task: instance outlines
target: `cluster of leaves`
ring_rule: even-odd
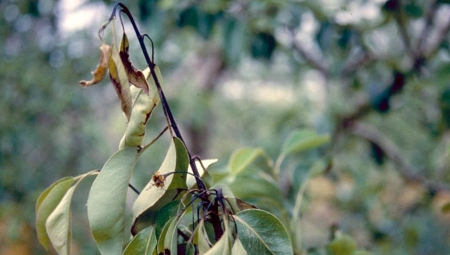
[[[128,41],[125,31],[117,48],[114,23],[116,8],[119,7],[134,22],[127,8],[119,3],[114,9],[110,19],[101,26],[99,34],[112,22],[113,36],[113,43],[108,45],[102,41],[100,62],[93,74],[92,80],[79,82],[84,86],[91,86],[101,81],[109,70],[110,79],[115,88],[127,120],[127,127],[117,152],[112,155],[100,170],[94,170],[76,177],[66,177],[54,183],[41,194],[36,204],[36,228],[40,242],[47,249],[51,243],[59,254],[69,254],[71,245],[71,214],[70,205],[74,192],[82,180],[90,176],[96,176],[91,186],[87,203],[88,218],[92,234],[101,254],[242,254],[249,252],[263,254],[293,254],[290,237],[282,222],[273,215],[235,197],[225,184],[213,185],[205,168],[214,161],[202,162],[191,158],[178,131],[171,115],[167,113],[168,126],[148,144],[143,144],[146,124],[153,110],[161,99],[166,111],[169,107],[161,95],[162,78],[153,62],[148,63],[148,68],[143,71],[135,69],[129,60],[128,51]],[[131,232],[133,238],[129,240],[125,231],[127,190],[136,163],[141,156],[168,128],[171,138],[171,143],[162,164],[139,195],[131,208],[132,221]],[[244,171],[245,165],[235,167],[233,162],[234,173],[238,174]],[[196,169],[202,167],[203,180]],[[143,37],[136,31],[139,38]]]
[[[158,47],[171,53],[174,45],[182,50],[174,54],[159,54],[158,64],[166,71],[176,68],[179,63],[193,63],[186,55],[195,53],[195,46],[202,47],[200,61],[206,64],[207,47],[219,44],[223,58],[227,61],[219,80],[213,80],[212,85],[218,85],[232,78],[241,79],[251,73],[250,81],[276,83],[293,90],[296,103],[282,102],[257,104],[245,97],[235,101],[222,93],[223,85],[214,91],[200,91],[183,82],[183,95],[172,102],[172,110],[178,104],[185,122],[195,120],[195,127],[202,136],[198,144],[205,144],[198,154],[211,153],[227,156],[234,147],[258,144],[270,155],[277,153],[277,146],[294,127],[315,126],[320,130],[332,133],[334,128],[341,131],[334,135],[333,168],[328,175],[317,178],[332,183],[336,189],[327,201],[331,220],[319,220],[329,227],[329,221],[336,221],[343,230],[376,253],[437,253],[448,250],[448,242],[441,236],[448,236],[448,215],[441,214],[441,208],[448,213],[448,189],[434,189],[448,185],[448,154],[449,101],[448,29],[447,0],[425,1],[343,1],[333,6],[317,0],[295,1],[173,1],[141,0],[135,5]],[[24,238],[27,247],[34,245],[24,234],[18,234],[34,217],[29,207],[36,199],[36,190],[49,185],[48,181],[70,174],[77,175],[92,166],[99,166],[111,151],[101,138],[106,138],[115,146],[114,137],[107,137],[114,125],[96,125],[108,114],[101,114],[102,118],[92,119],[110,107],[92,107],[89,97],[104,105],[108,94],[92,93],[86,97],[81,94],[101,88],[75,92],[73,84],[81,74],[92,68],[85,64],[95,55],[83,36],[85,31],[75,34],[65,41],[67,31],[60,29],[58,21],[67,14],[51,10],[60,2],[31,1],[2,1],[0,5],[5,11],[1,14],[2,48],[2,89],[1,102],[4,115],[1,122],[0,189],[1,220],[8,228],[0,237],[12,243]],[[258,60],[251,63],[252,73],[242,68],[230,70],[230,66],[240,67],[237,60],[248,60],[256,34],[265,32],[276,39],[270,65],[263,65]],[[341,129],[339,118],[359,115],[354,113],[363,98],[370,99],[359,119],[373,131],[397,145],[401,152],[393,155],[368,132],[352,133],[348,126]],[[327,80],[325,97],[313,111],[307,106],[309,98],[302,87],[313,69],[322,71]],[[423,46],[436,45],[426,57],[421,74],[408,72],[409,55],[402,44],[404,31],[414,48],[422,53],[420,39],[425,38]],[[298,31],[312,19],[315,28],[309,33],[295,38],[308,40],[317,47],[298,50],[295,43],[290,44],[285,31]],[[355,17],[366,10],[352,7],[370,5],[379,14],[344,24],[337,19],[344,10]],[[421,185],[404,177],[397,162],[401,159],[412,165],[410,173],[426,179],[425,184],[439,182],[444,185]],[[74,249],[93,247],[84,231],[74,231]],[[309,247],[325,242],[327,236],[306,233],[302,243]],[[325,202],[314,196],[311,202],[304,198],[304,220],[315,203]],[[72,214],[76,220],[83,203],[72,203]],[[102,5],[104,1],[90,0],[85,5]],[[314,224],[315,232],[327,232],[318,224]],[[281,187],[295,190],[281,178]],[[302,179],[293,175],[292,181],[296,186]],[[143,179],[135,169],[134,181]],[[198,68],[194,74],[205,73],[205,68]],[[147,129],[157,132],[158,128],[148,124]],[[199,97],[209,99],[214,103],[206,104]],[[190,123],[184,122],[183,127],[191,131]],[[177,77],[197,77],[202,75],[177,75]],[[203,38],[192,39],[195,31]],[[405,204],[404,198],[416,198]],[[147,160],[140,156],[139,165]],[[1,252],[9,246],[2,243]],[[171,88],[177,87],[176,82],[171,82]],[[253,89],[246,88],[247,93],[253,93]],[[206,38],[201,31],[209,31]],[[429,13],[429,7],[437,9]],[[28,70],[22,74],[16,70]]]
[[[79,80],[79,76],[91,68],[73,56],[84,54],[65,46],[67,41],[60,35],[58,13],[53,10],[53,6],[59,6],[58,1],[47,2],[31,1],[0,1],[0,9],[4,10],[0,16],[0,45],[1,85],[0,106],[3,112],[0,123],[0,223],[2,227],[0,235],[0,253],[11,254],[39,254],[44,250],[35,242],[34,227],[35,214],[33,209],[39,192],[55,180],[68,175],[77,175],[86,171],[86,167],[100,164],[108,153],[101,149],[103,140],[99,135],[98,125],[93,124],[97,119],[89,104],[89,98],[81,94],[78,86],[67,86]],[[88,37],[81,31],[71,43],[81,45],[93,36]],[[87,54],[83,60],[89,62],[95,59]],[[20,73],[16,70],[28,70]],[[90,154],[84,153],[89,148]]]
[[[301,129],[291,133],[283,143],[279,155],[275,161],[261,148],[244,148],[236,150],[231,157],[226,171],[214,171],[213,177],[226,185],[239,197],[263,209],[271,212],[279,218],[288,228],[289,235],[293,240],[294,254],[302,254],[305,250],[302,235],[302,221],[300,217],[305,208],[304,202],[305,192],[310,181],[327,173],[333,161],[327,156],[316,156],[311,164],[306,168],[306,173],[299,173],[303,175],[299,185],[294,179],[287,185],[292,185],[295,190],[294,198],[287,196],[283,186],[280,186],[281,172],[290,172],[282,166],[292,157],[297,163],[310,152],[319,150],[330,141],[329,135],[323,135],[309,129]],[[354,239],[336,229],[330,229],[332,238],[324,247],[316,247],[310,251],[314,254],[345,255],[370,254],[366,251],[359,249]],[[298,173],[300,169],[296,169],[291,178]]]
[[[434,253],[448,250],[448,243],[438,237],[448,234],[448,215],[442,214],[448,207],[448,112],[448,52],[449,32],[448,1],[393,1],[349,1],[336,8],[317,6],[327,1],[304,1],[294,4],[288,11],[299,10],[299,15],[282,15],[286,10],[280,2],[250,1],[261,6],[276,5],[277,17],[296,17],[306,22],[309,14],[315,26],[309,36],[292,38],[292,44],[283,44],[285,37],[277,37],[276,56],[295,56],[297,63],[287,64],[291,68],[306,75],[312,68],[320,72],[325,84],[324,100],[319,100],[318,108],[326,104],[325,114],[321,116],[320,111],[311,111],[315,121],[306,125],[315,125],[322,129],[329,129],[335,139],[332,144],[335,150],[331,153],[335,163],[328,180],[337,187],[336,194],[328,202],[336,205],[335,215],[339,215],[341,226],[379,253]],[[305,108],[303,104],[295,110],[294,117],[278,122],[278,128],[269,129],[266,120],[262,126],[268,130],[259,140],[267,141],[267,148],[272,148],[273,141],[279,140],[281,130],[289,125],[305,125],[305,119],[298,109]],[[352,6],[372,6],[372,10],[377,12],[376,17],[343,21],[339,19],[342,12],[347,12],[348,17],[364,12],[363,8],[352,10]],[[236,15],[248,25],[252,23],[251,2],[240,5],[246,17]],[[260,129],[249,128],[249,132],[238,140],[250,145]],[[280,31],[301,29],[301,24],[272,23]],[[243,127],[258,126],[252,118],[245,116]],[[424,222],[432,222],[439,231],[427,232]],[[401,193],[414,197],[409,203],[403,204]],[[348,185],[352,188],[340,193],[340,185]],[[277,74],[276,70],[260,80],[270,79]],[[358,131],[352,124],[363,124]],[[298,98],[302,97],[303,90],[298,90]],[[273,63],[268,69],[280,66]],[[299,68],[304,62],[309,67]],[[375,212],[384,216],[373,217]],[[279,119],[267,118],[275,123]],[[244,105],[247,98],[238,102]],[[200,3],[198,9],[205,10]],[[268,19],[269,15],[260,15]],[[351,217],[351,223],[345,223]],[[227,12],[230,16],[236,13]]]

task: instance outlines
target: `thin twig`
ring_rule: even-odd
[[[147,144],[141,148],[140,153],[142,153],[157,141],[168,129],[167,125],[154,139]]]
[[[129,183],[128,185],[138,196],[140,193],[133,185]]]

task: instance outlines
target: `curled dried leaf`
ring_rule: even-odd
[[[89,81],[82,80],[82,81],[78,82],[84,87],[90,86],[98,83],[102,81],[105,76],[108,69],[108,65],[111,55],[111,47],[104,43],[100,46],[101,54],[100,61],[96,69],[92,74],[93,74],[93,78]]]
[[[124,32],[122,39],[120,47],[120,51],[119,54],[128,77],[129,82],[139,88],[143,89],[143,90],[147,95],[149,92],[148,84],[144,75],[142,71],[135,68],[129,58],[129,54],[128,51],[129,47],[129,43],[126,35]]]
[[[111,49],[111,56],[109,60],[109,67],[110,79],[116,91],[118,97],[121,101],[121,107],[128,121],[130,120],[131,111],[132,107],[132,97],[130,87],[124,66],[123,65],[116,47],[113,43]]]

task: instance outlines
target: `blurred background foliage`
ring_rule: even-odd
[[[226,168],[228,159],[234,150],[241,147],[262,147],[273,160],[278,156],[283,142],[293,130],[307,127],[332,137],[329,146],[287,158],[281,167],[279,182],[287,203],[292,202],[313,163],[324,158],[332,159],[325,173],[310,180],[305,192],[305,200],[301,209],[302,249],[310,254],[321,254],[320,248],[327,244],[335,228],[354,238],[361,247],[375,254],[447,254],[450,249],[450,214],[441,209],[450,201],[450,57],[449,52],[450,2],[446,0],[322,0],[284,1],[216,0],[202,1],[140,0],[124,2],[135,15],[142,32],[150,35],[155,43],[156,62],[163,71],[165,91],[192,152],[204,158],[219,158],[215,171]],[[36,241],[34,230],[34,205],[39,192],[59,178],[100,168],[105,160],[116,150],[125,125],[115,93],[107,81],[88,89],[82,89],[77,81],[89,78],[98,61],[100,43],[96,34],[100,25],[109,16],[113,3],[109,1],[29,0],[0,0],[1,85],[0,150],[0,254],[47,254]],[[79,203],[74,203],[74,254],[95,254],[95,248],[87,226],[85,203],[87,191],[77,193]],[[149,158],[140,162],[133,183],[142,189],[162,160],[165,150],[152,148]],[[137,67],[144,68],[144,62],[130,29],[131,57]],[[148,132],[156,135],[162,128],[163,114],[155,114]]]

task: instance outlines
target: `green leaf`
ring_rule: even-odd
[[[356,251],[357,245],[356,247],[356,242],[350,237],[349,236],[340,234],[329,244],[327,246],[327,250],[330,255],[351,255]]]
[[[157,240],[156,254],[161,254],[159,253],[166,254],[167,254],[165,251],[165,239],[170,229],[173,229],[175,223],[176,226],[177,221],[176,217],[171,217],[166,223],[162,231],[160,236]],[[171,238],[171,237],[172,236],[168,237]],[[170,254],[172,253],[167,253]]]
[[[280,220],[273,215],[265,211],[256,209],[248,209],[240,212],[233,216],[236,222],[237,226],[238,237],[247,252],[251,251],[252,254],[272,254],[276,255],[289,254],[293,254],[293,251],[290,239],[286,229],[283,225]]]
[[[316,148],[329,142],[330,138],[329,135],[319,135],[316,131],[308,129],[302,129],[304,130],[299,130],[291,134],[288,138],[284,143],[282,147],[281,155],[287,155],[291,153],[295,153],[302,152],[307,150]]]
[[[139,147],[126,147],[117,152],[106,162],[92,186],[87,203],[88,216],[92,234],[96,242],[101,254],[113,255],[122,253],[122,249],[124,245],[124,222],[126,203],[126,198],[129,181],[137,160],[139,153]]]
[[[260,148],[243,148],[235,151],[231,157],[228,166],[229,166],[229,170],[234,177],[239,174],[249,167],[250,165],[255,164],[263,170],[269,173],[271,173],[272,162],[266,153]]]
[[[70,203],[72,199],[73,193],[75,189],[75,186],[71,186],[67,192],[56,208],[48,218],[46,222],[46,228],[48,232],[48,235],[55,249],[58,253],[64,255],[69,254],[71,242],[71,220]]]
[[[165,235],[164,240],[164,250],[168,250],[172,252],[169,254],[176,254],[177,248],[177,239],[178,235],[177,230],[178,229],[177,227],[181,219],[181,216],[176,218],[175,219],[169,226]]]
[[[158,240],[164,228],[164,227],[168,221],[172,218],[176,217],[178,213],[178,209],[180,202],[178,199],[167,204],[161,208],[158,212],[156,219],[154,229],[155,227],[155,235]]]
[[[255,170],[253,171],[249,171],[234,178],[228,178],[227,181],[228,186],[232,191],[235,197],[238,197],[243,200],[253,203],[257,206],[261,208],[280,211],[283,210],[283,206],[280,201],[283,201],[283,196],[279,187],[276,181],[269,175],[263,172]]]
[[[189,157],[182,141],[177,138],[174,138],[169,148],[165,158],[158,172],[161,175],[165,175],[164,187],[159,187],[155,186],[152,180],[148,183],[136,200],[132,207],[132,216],[134,220],[132,229],[132,233],[137,233],[141,229],[153,224],[154,224],[159,210],[168,203],[174,200],[181,190],[186,189],[186,173],[189,163]]]
[[[182,211],[181,213],[178,213],[178,205],[179,201],[173,201],[161,209],[161,210],[158,214],[157,222],[155,225],[155,230],[159,229],[160,235],[155,237],[158,239],[158,244],[157,253],[164,252],[164,254],[167,254],[166,251],[170,251],[170,254],[176,254],[178,242],[178,234],[179,224],[183,216],[186,211]],[[163,214],[175,214],[174,218]],[[158,226],[160,224],[165,222],[164,227]]]
[[[129,243],[126,247],[122,255],[151,255],[156,247],[157,243],[157,240],[155,234],[154,228],[148,227],[138,233]]]
[[[46,220],[58,205],[72,184],[76,180],[72,177],[66,177],[59,180],[54,183],[43,192],[42,192],[37,201],[36,208],[36,228],[38,239],[42,246],[46,249],[48,249],[50,242],[45,224]]]
[[[60,254],[69,254],[71,242],[71,216],[70,205],[72,200],[73,194],[76,189],[81,181],[86,177],[97,173],[97,171],[93,171],[86,174],[76,177],[77,181],[74,185],[69,188],[57,206],[53,211],[48,217],[45,224],[49,237],[56,251]]]

